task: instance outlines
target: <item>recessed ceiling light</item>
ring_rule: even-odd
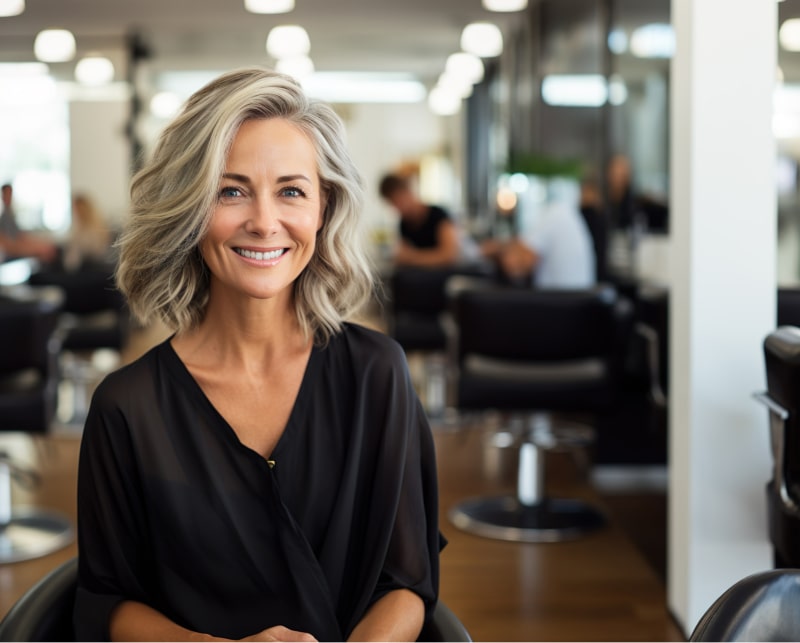
[[[65,62],[71,60],[75,54],[76,45],[74,36],[70,31],[63,29],[48,29],[42,31],[36,36],[34,44],[34,52],[38,60],[45,62]]]
[[[304,28],[298,25],[282,25],[272,28],[268,35],[266,43],[266,50],[272,57],[277,59],[308,55],[310,48],[310,40],[308,34]]]
[[[253,13],[264,14],[273,14],[286,13],[292,11],[295,6],[294,0],[245,0],[245,9]]]
[[[25,0],[0,0],[0,17],[9,17],[19,15],[25,11]]]
[[[503,45],[502,31],[494,24],[489,22],[474,22],[466,26],[463,31],[461,37],[461,48],[465,51],[473,54],[482,58],[499,56],[502,53]]]
[[[498,12],[514,12],[523,10],[527,8],[528,2],[527,0],[483,0],[483,7],[489,11]]]
[[[115,71],[112,61],[106,57],[98,55],[90,55],[81,59],[77,64],[75,70],[75,78],[82,84],[92,86],[99,86],[109,83],[113,80]]]

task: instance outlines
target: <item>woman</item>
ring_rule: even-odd
[[[372,293],[371,274],[356,240],[362,194],[358,175],[345,149],[342,123],[329,107],[306,99],[298,85],[286,76],[255,68],[227,73],[197,92],[161,138],[148,165],[133,178],[131,215],[119,243],[118,282],[134,313],[144,321],[158,317],[177,330],[172,337],[130,365],[108,376],[95,392],[82,443],[78,480],[80,572],[75,614],[77,639],[152,640],[414,640],[437,601],[439,537],[434,449],[424,412],[411,386],[402,349],[384,335],[345,321]]]
[[[100,264],[109,261],[112,240],[111,231],[92,199],[87,194],[79,193],[74,195],[72,202],[72,222],[68,238],[63,250],[63,263],[66,270],[74,271],[92,264]]]

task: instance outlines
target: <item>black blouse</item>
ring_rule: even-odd
[[[426,416],[411,385],[403,349],[386,335],[349,323],[325,346],[314,346],[289,420],[269,462],[240,442],[232,428],[220,417],[167,340],[133,363],[107,376],[94,394],[81,445],[78,484],[79,584],[75,610],[76,640],[107,640],[110,611],[125,598],[146,603],[185,628],[235,640],[277,624],[310,633],[320,640],[344,640],[374,601],[393,589],[408,588],[423,598],[429,616],[438,597],[439,553],[445,542],[438,530],[437,487],[434,446]]]

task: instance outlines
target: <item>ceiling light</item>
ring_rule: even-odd
[[[437,86],[432,89],[428,96],[428,107],[437,115],[447,116],[457,114],[461,108],[462,100],[459,95],[450,93],[443,87]]]
[[[459,52],[450,55],[446,62],[445,69],[447,74],[462,78],[471,84],[475,84],[481,81],[484,76],[484,64],[480,57],[466,52]]]
[[[547,104],[557,106],[588,107],[598,107],[604,104],[608,97],[608,89],[605,77],[600,74],[552,74],[544,77],[542,83],[542,98]]]
[[[310,39],[305,29],[298,25],[281,25],[275,27],[269,32],[266,43],[266,50],[272,57],[277,59],[307,55],[310,50]]]
[[[76,48],[75,39],[73,35],[70,31],[62,29],[48,29],[42,31],[36,36],[34,44],[34,51],[36,56],[40,61],[47,62],[65,62],[70,60],[74,57]]]
[[[312,59],[308,56],[304,55],[285,58],[280,58],[275,65],[275,70],[282,73],[287,74],[297,79],[302,79],[313,73],[315,68]]]
[[[425,100],[426,92],[424,85],[409,74],[397,73],[345,72],[317,72],[301,80],[303,87],[308,95],[331,103],[417,103]]]
[[[0,17],[9,17],[19,15],[25,11],[25,0],[0,0]]]
[[[483,7],[489,11],[498,12],[511,12],[520,11],[526,9],[528,4],[527,0],[483,0]]]
[[[502,52],[503,46],[503,39],[501,31],[495,24],[487,22],[476,22],[467,25],[464,29],[461,36],[461,48],[465,51],[473,54],[482,58],[498,56]]]
[[[247,11],[260,14],[273,14],[286,13],[292,11],[295,6],[294,0],[245,0],[244,4]]]
[[[779,31],[779,41],[784,50],[789,51],[800,51],[800,18],[786,19],[781,25]]]
[[[114,77],[114,66],[110,59],[99,55],[88,55],[77,62],[75,70],[75,78],[82,84],[92,86],[98,86],[110,83]]]
[[[179,112],[182,104],[181,98],[174,93],[169,91],[163,91],[155,94],[151,99],[149,104],[151,113],[158,118],[167,119],[171,118]]]

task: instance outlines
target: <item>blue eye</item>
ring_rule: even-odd
[[[302,197],[306,194],[301,189],[294,186],[289,186],[282,189],[281,193],[285,196],[294,197]]]
[[[241,192],[238,188],[234,187],[222,187],[219,193],[219,198],[227,198],[239,196]]]

